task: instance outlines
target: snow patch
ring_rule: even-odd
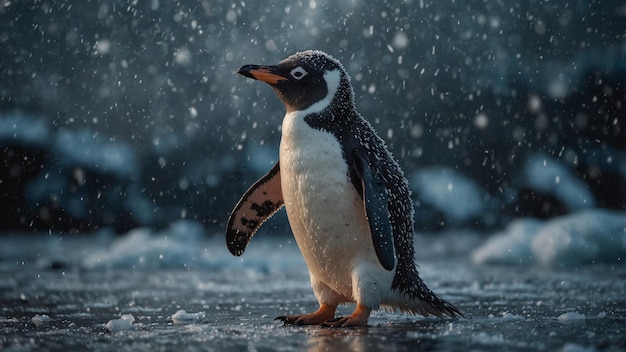
[[[28,116],[19,111],[15,111],[7,114],[2,114],[0,118],[0,142],[6,143],[7,142],[17,143],[25,145],[34,145],[39,146],[47,144],[51,133],[49,125],[45,121],[44,119]]]
[[[539,220],[531,218],[522,218],[512,221],[504,231],[495,235],[485,244],[471,253],[471,258],[474,263],[481,264],[486,263],[509,264],[515,264],[530,263],[534,262],[533,255],[530,244],[537,231],[542,226],[543,222]]]
[[[562,351],[565,352],[593,352],[597,351],[597,349],[593,347],[586,347],[575,343],[569,342],[563,346]]]
[[[473,262],[479,264],[489,263],[506,264],[529,264],[538,263],[546,265],[575,265],[598,262],[622,262],[622,258],[626,255],[626,213],[599,209],[591,209],[560,217],[544,222],[533,219],[519,219],[514,221],[502,232],[492,237],[483,245],[473,251],[471,257]]]
[[[518,320],[524,320],[524,317],[519,315],[508,312],[503,312],[502,315],[502,319],[505,320],[513,321]]]
[[[83,266],[89,269],[138,268],[148,269],[167,268],[189,268],[204,257],[207,253],[196,245],[204,235],[204,229],[198,222],[182,220],[173,224],[167,229],[159,233],[153,234],[149,229],[141,228],[134,229],[114,242],[111,247],[90,253],[84,257]]]
[[[565,166],[557,160],[544,154],[538,154],[529,157],[522,173],[525,186],[531,189],[540,191],[546,194],[552,195],[561,201],[567,206],[569,210],[573,211],[594,206],[596,202],[594,196],[583,181],[575,175]]]
[[[411,188],[418,196],[420,201],[430,206],[435,208],[442,213],[451,221],[457,223],[462,223],[478,217],[482,215],[485,209],[485,192],[472,180],[452,169],[444,167],[433,167],[419,170],[414,173],[410,179]]]
[[[59,161],[71,167],[80,166],[100,170],[128,179],[136,178],[139,173],[138,167],[139,163],[131,146],[124,142],[113,139],[106,140],[96,132],[90,130],[72,131],[66,129],[62,129],[57,132],[55,147],[59,154]]]
[[[83,269],[92,270],[129,269],[136,270],[171,269],[183,269],[187,270],[200,269],[211,270],[215,272],[237,270],[244,268],[251,269],[251,273],[265,273],[270,271],[299,270],[307,270],[303,259],[294,242],[288,238],[284,239],[285,244],[293,249],[275,250],[283,246],[283,239],[276,242],[271,242],[272,251],[263,247],[269,244],[257,243],[253,239],[244,256],[238,258],[231,255],[227,249],[222,234],[209,238],[201,223],[191,220],[179,220],[167,228],[157,231],[146,228],[136,228],[121,236],[115,238],[106,243],[101,243],[82,252],[77,260]],[[205,285],[209,288],[217,283],[210,283],[199,284],[199,288]],[[256,236],[263,236],[264,230],[260,230]]]
[[[544,264],[561,263],[578,264],[598,261],[605,262],[616,262],[626,255],[626,213],[611,212],[599,210],[587,211],[555,219],[547,223],[536,235],[532,241],[532,249],[538,261]]]

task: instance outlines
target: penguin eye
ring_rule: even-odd
[[[297,67],[291,70],[290,75],[291,73],[291,76],[298,80],[302,79],[302,78],[308,74],[308,72],[300,66]]]

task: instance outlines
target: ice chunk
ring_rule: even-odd
[[[39,315],[41,314],[36,314],[31,320],[35,326],[39,327],[42,326],[46,325],[53,321],[53,319],[49,316],[45,314]]]
[[[111,320],[104,325],[108,331],[113,332],[124,331],[129,330],[134,328],[132,324],[135,320],[134,316],[131,314],[123,314],[120,319]]]
[[[201,311],[202,312],[192,313],[188,313],[184,310],[178,310],[176,313],[171,316],[171,318],[174,324],[186,324],[198,322],[204,318],[205,317],[205,313]]]
[[[575,322],[584,321],[587,317],[583,314],[573,311],[574,312],[570,312],[564,313],[557,317],[558,321],[562,323]]]

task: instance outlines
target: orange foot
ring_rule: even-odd
[[[333,306],[325,304],[321,304],[319,309],[315,312],[310,314],[289,316],[280,316],[274,319],[276,320],[280,320],[286,325],[318,325],[330,320],[334,318],[335,311],[337,306]]]
[[[339,328],[352,327],[358,327],[367,326],[367,322],[371,311],[370,309],[366,307],[361,305],[357,305],[356,309],[350,316],[344,317],[339,318],[326,321],[319,325],[322,327]]]

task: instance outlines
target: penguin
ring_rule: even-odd
[[[285,106],[286,112],[282,124],[279,159],[272,169],[249,188],[234,207],[227,222],[226,237],[227,247],[233,255],[240,256],[259,227],[284,205],[293,235],[309,269],[311,285],[319,304],[318,310],[309,314],[280,316],[276,318],[286,325],[318,325],[326,327],[366,326],[371,312],[379,309],[454,318],[462,316],[459,310],[432,292],[420,278],[414,260],[413,231],[413,207],[408,183],[399,165],[373,128],[357,111],[349,76],[339,61],[324,52],[310,50],[297,53],[274,65],[244,65],[236,72],[246,77],[265,82],[273,89]],[[335,318],[337,305],[355,302],[355,310],[348,316]]]

